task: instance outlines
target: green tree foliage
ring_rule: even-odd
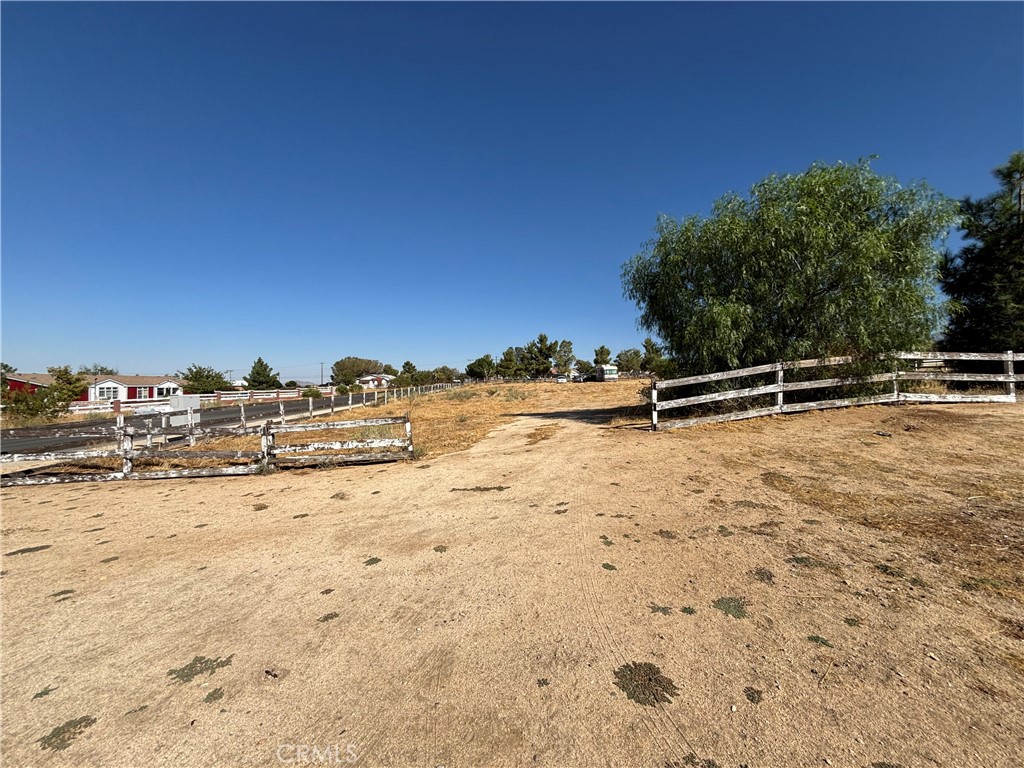
[[[86,366],[80,366],[79,372],[85,375],[100,376],[109,376],[118,375],[119,371],[116,369],[96,363]]]
[[[674,378],[679,375],[678,368],[672,359],[665,357],[662,348],[650,336],[643,341],[643,357],[641,370],[651,374],[662,380]]]
[[[417,367],[410,361],[406,360],[402,365],[400,375],[406,375],[411,376],[417,371]]]
[[[649,335],[643,342],[643,349],[642,370],[650,372],[654,370],[660,363],[663,358],[663,353],[660,347]]]
[[[558,342],[557,348],[553,356],[554,366],[560,374],[567,375],[571,372],[575,358],[572,342],[568,340],[562,340]]]
[[[546,334],[542,333],[535,339],[526,344],[524,366],[528,376],[539,378],[550,376],[553,365],[554,356],[558,350],[558,340],[549,340]]]
[[[232,390],[232,385],[223,372],[218,371],[210,367],[200,366],[192,363],[184,372],[178,371],[174,376],[183,381],[185,391],[192,394],[209,394],[219,390]]]
[[[603,345],[594,350],[594,360],[593,358],[594,365],[606,365],[611,363],[612,356],[611,355],[611,350]]]
[[[49,367],[48,372],[53,378],[52,384],[44,389],[45,413],[55,415],[67,412],[69,404],[79,398],[88,389],[88,382],[83,375],[72,372],[69,366]]]
[[[379,374],[384,372],[384,366],[380,361],[350,356],[336,361],[332,366],[331,384],[336,385],[343,384],[350,387],[355,383],[356,379],[371,374]]]
[[[1019,151],[1012,154],[1006,164],[995,169],[993,173],[999,184],[998,192],[979,200],[964,199],[961,203],[961,228],[966,243],[957,255],[946,254],[942,268],[941,287],[950,300],[951,317],[942,345],[946,350],[997,352],[1011,350],[1024,350],[1024,152]]]
[[[78,399],[86,390],[88,386],[87,380],[83,374],[73,372],[69,366],[49,367],[48,372],[52,378],[52,383],[48,386],[32,392],[26,390],[2,391],[2,400],[5,407],[5,414],[21,419],[32,419],[42,417],[55,417],[68,412],[70,403]]]
[[[319,387],[313,386],[307,386],[301,391],[301,396],[305,398],[319,398],[324,396]]]
[[[594,364],[587,360],[583,359],[577,359],[575,363],[576,369],[580,375],[586,377],[592,375],[595,369]]]
[[[393,366],[389,364],[383,364],[381,372],[385,374],[392,376],[398,376],[400,371]]]
[[[505,379],[515,379],[524,377],[526,374],[526,370],[520,359],[514,347],[508,347],[496,365],[496,371],[497,375]]]
[[[0,394],[0,401],[3,405],[3,417],[6,425],[10,419],[16,424],[35,419],[44,415],[44,390],[37,390],[33,392],[26,390],[9,390],[5,388]]]
[[[459,371],[456,370],[448,366],[440,366],[431,372],[432,381],[435,383],[451,383],[457,378],[459,378]]]
[[[7,381],[8,374],[13,374],[17,372],[17,369],[13,366],[7,363],[0,362],[0,386],[5,392],[8,386]]]
[[[666,341],[668,351],[685,375],[785,360],[824,357],[833,354],[871,355],[918,347],[928,341],[942,310],[933,300],[939,255],[935,242],[956,221],[956,204],[919,182],[906,187],[873,172],[866,159],[853,166],[814,164],[802,174],[769,177],[753,186],[749,199],[730,194],[715,202],[710,218],[691,216],[679,222],[664,216],[657,221],[655,237],[623,267],[623,291],[641,310],[640,325]]]
[[[279,374],[273,372],[271,367],[260,356],[254,362],[250,372],[245,378],[250,389],[257,390],[280,389],[282,385],[279,378]]]
[[[620,372],[639,372],[643,367],[643,354],[640,349],[630,348],[619,352],[615,359],[615,364],[618,368]]]
[[[487,354],[475,360],[467,365],[466,370],[467,376],[474,379],[486,379],[495,376],[496,364],[491,355]]]

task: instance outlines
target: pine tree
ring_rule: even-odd
[[[259,356],[254,363],[249,374],[245,377],[250,389],[257,390],[280,389],[282,385],[279,378],[279,374],[273,372],[270,366]]]
[[[1006,164],[994,170],[993,174],[999,182],[1000,191],[979,200],[966,199],[961,202],[962,226],[966,243],[957,255],[947,254],[942,267],[941,285],[951,304],[951,317],[942,345],[946,350],[993,352],[1024,349],[1024,152],[1015,152]]]

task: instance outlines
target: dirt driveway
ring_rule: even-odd
[[[200,766],[205,765],[593,766],[1020,766],[1024,761],[1024,432],[1021,406],[871,407],[656,434],[565,409],[519,416],[467,450],[407,465],[285,472],[263,477],[15,488],[2,491],[2,756],[6,765]]]

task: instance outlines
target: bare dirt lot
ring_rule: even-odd
[[[424,459],[410,464],[280,472],[269,476],[12,488],[2,491],[2,754],[4,765],[190,766],[209,765],[592,766],[1006,766],[1024,765],[1024,407],[999,405],[859,408],[653,434],[619,407],[636,403],[637,382],[612,385],[535,385],[442,395],[448,427],[428,427],[427,399],[411,408],[430,446]],[[479,440],[462,450],[453,423]]]

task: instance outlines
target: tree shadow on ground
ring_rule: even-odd
[[[526,417],[550,420],[556,420],[565,419],[617,429],[650,429],[650,418],[649,407],[633,405],[607,408],[598,408],[552,411],[548,412],[522,412],[510,414],[516,417]],[[618,424],[612,422],[623,420],[630,422]]]

